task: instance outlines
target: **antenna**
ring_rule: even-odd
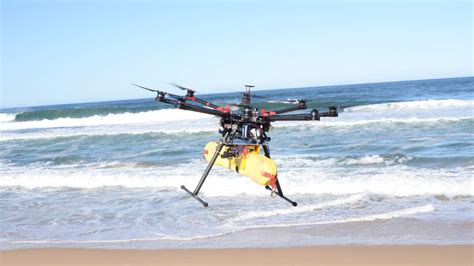
[[[246,88],[246,92],[250,92],[250,89],[256,86],[252,84],[246,84],[244,85]]]

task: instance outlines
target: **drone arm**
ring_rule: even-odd
[[[186,102],[177,101],[177,104],[176,102],[175,106],[180,109],[192,111],[202,113],[219,116],[222,116],[226,113],[224,112],[213,109],[206,108],[198,106],[185,103]]]
[[[165,99],[165,94],[158,94],[157,98],[156,96],[156,101],[157,101],[168,104],[173,105],[177,108],[201,113],[219,116],[223,116],[226,112],[226,110],[221,110],[223,111],[202,107],[198,106],[189,104],[184,102],[184,100],[177,100],[166,98]]]
[[[262,111],[262,115],[265,116],[272,116],[284,113],[300,110],[305,109],[307,108],[306,104],[306,100],[298,100],[298,105],[296,106],[291,107],[283,109],[272,111],[266,111],[264,108]]]
[[[192,96],[193,97],[187,97],[184,99],[194,101],[208,107],[215,109],[216,109],[220,106],[218,106],[210,102],[208,102],[202,99]]]
[[[279,121],[302,121],[315,120],[319,120],[319,116],[312,116],[312,114],[296,114],[292,115],[275,115],[268,117],[268,119],[270,122]]]
[[[316,120],[320,120],[320,117],[336,117],[338,116],[337,107],[333,106],[330,106],[328,112],[320,112],[316,109],[313,109],[309,114],[305,114],[283,115],[277,115],[269,116],[268,118],[270,122],[277,121],[301,121]]]

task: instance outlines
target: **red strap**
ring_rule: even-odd
[[[248,153],[248,151],[247,146],[244,146],[242,153],[244,157],[246,157]]]
[[[217,110],[222,112],[225,113],[230,113],[231,110],[229,106],[225,106],[227,107],[217,107]]]
[[[276,174],[274,177],[272,174],[262,171],[261,174],[262,175],[268,178],[270,178],[270,185],[272,188],[276,188]]]
[[[262,116],[264,117],[276,115],[276,112],[270,111],[265,110],[267,109],[262,109]]]

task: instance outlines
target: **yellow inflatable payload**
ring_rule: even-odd
[[[224,146],[221,151],[215,162],[215,164],[237,172],[240,174],[247,176],[257,183],[263,186],[270,186],[274,189],[277,175],[277,169],[274,161],[260,153],[260,145],[236,145],[234,146]],[[209,142],[204,149],[204,158],[209,162],[212,158],[218,145],[218,142]],[[238,156],[225,156],[229,154],[236,154],[237,151]],[[222,157],[223,154],[225,158]]]

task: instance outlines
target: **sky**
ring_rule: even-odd
[[[168,84],[174,82],[191,87],[202,93],[222,92],[243,89],[243,84],[254,83],[257,90],[420,79],[473,76],[473,1],[236,1],[113,1],[109,0],[69,1],[0,0],[1,20],[0,108],[140,98],[151,97],[148,93],[130,85],[134,83],[159,89],[179,92]]]

